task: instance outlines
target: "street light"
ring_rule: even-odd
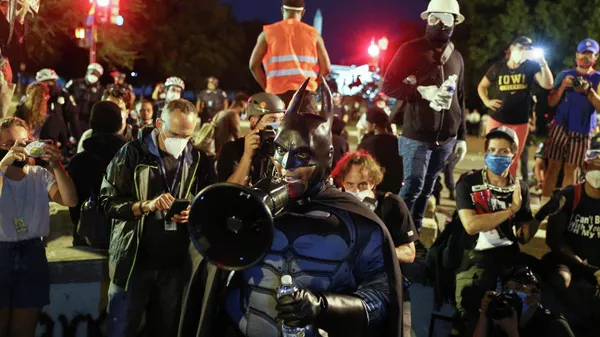
[[[75,37],[78,39],[84,39],[86,36],[86,32],[85,28],[76,28],[75,31]]]
[[[116,25],[118,26],[122,26],[124,23],[124,19],[120,14],[118,17],[117,15],[116,21]]]
[[[380,47],[375,44],[374,41],[371,41],[371,45],[368,48],[368,54],[372,57],[378,57],[380,53]]]

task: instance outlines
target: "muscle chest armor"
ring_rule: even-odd
[[[259,264],[241,272],[236,277],[237,283],[229,291],[226,298],[225,310],[230,318],[236,323],[243,334],[249,337],[279,337],[280,327],[276,319],[276,293],[282,275],[291,275],[297,288],[309,289],[314,292],[328,292],[351,293],[357,289],[357,283],[353,273],[355,256],[357,251],[356,229],[347,213],[338,211],[336,216],[323,208],[311,207],[310,211],[302,214],[286,214],[275,219],[275,236],[270,251]]]

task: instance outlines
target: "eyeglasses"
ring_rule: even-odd
[[[445,26],[449,27],[453,27],[456,21],[454,15],[447,13],[430,13],[428,19],[428,24],[432,26],[439,25],[437,24],[441,23]]]

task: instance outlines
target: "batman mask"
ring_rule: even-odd
[[[278,133],[274,141],[276,150],[274,158],[284,171],[283,178],[290,185],[290,198],[306,198],[318,194],[324,186],[330,173],[333,155],[332,137],[333,109],[333,101],[331,91],[323,78],[322,81],[321,91],[322,107],[318,114],[300,111],[305,95],[309,79],[307,79],[293,97],[279,127]],[[298,172],[308,172],[314,168],[309,178],[305,178]]]

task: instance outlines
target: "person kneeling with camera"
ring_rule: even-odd
[[[489,337],[496,336],[519,337],[575,337],[563,315],[553,313],[541,306],[541,292],[540,285],[533,273],[526,267],[515,267],[504,283],[504,289],[500,294],[493,291],[487,292],[481,303],[480,316],[475,332],[474,337]]]
[[[217,159],[217,173],[218,181],[233,183],[246,186],[254,184],[272,174],[274,167],[271,158],[275,152],[273,141],[275,137],[278,125],[285,112],[285,104],[278,96],[267,93],[260,93],[251,97],[248,102],[247,115],[250,122],[251,131],[244,137],[224,144],[221,149]]]

